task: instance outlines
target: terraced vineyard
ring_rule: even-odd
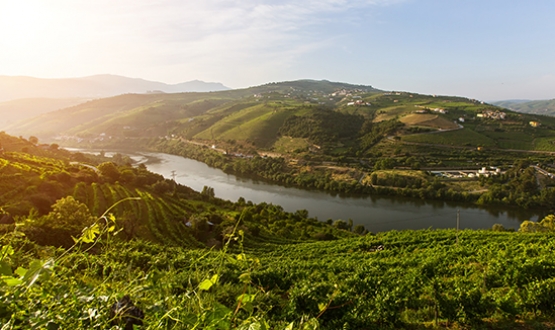
[[[552,320],[555,292],[555,262],[550,256],[555,248],[552,233],[528,233],[476,231],[422,230],[384,233],[324,242],[296,241],[264,237],[255,240],[244,238],[242,232],[236,232],[237,242],[221,251],[149,243],[142,241],[103,243],[101,252],[86,257],[80,252],[74,252],[58,260],[49,277],[40,277],[33,290],[22,292],[13,286],[0,287],[3,294],[1,323],[27,327],[40,324],[51,324],[64,328],[105,327],[115,320],[109,317],[108,307],[125,294],[130,295],[136,305],[144,311],[144,329],[240,328],[305,329],[486,328],[493,329],[519,328],[528,329],[549,328]],[[4,260],[12,267],[22,266],[19,252]],[[28,252],[37,253],[41,247],[36,247]],[[56,315],[67,316],[61,320]]]

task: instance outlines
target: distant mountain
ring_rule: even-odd
[[[555,99],[550,100],[537,100],[533,101],[529,100],[510,100],[493,102],[492,104],[512,110],[523,113],[534,114],[539,114],[544,115],[555,116]]]
[[[46,79],[22,76],[0,76],[0,102],[5,101],[26,98],[99,98],[112,96],[129,93],[146,93],[154,91],[168,93],[191,92],[203,92],[229,90],[229,88],[219,83],[208,83],[197,80],[176,84],[170,84],[114,75],[96,75],[92,76],[79,78]]]

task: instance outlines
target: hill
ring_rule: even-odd
[[[36,135],[43,139],[49,140],[58,135],[66,135],[93,138],[103,133],[109,136],[148,136],[155,137],[168,134],[171,130],[184,129],[201,133],[200,125],[206,125],[207,121],[215,124],[217,120],[222,119],[237,110],[247,108],[258,103],[262,104],[286,99],[292,102],[290,107],[299,107],[306,103],[317,104],[324,101],[324,97],[331,91],[340,91],[345,89],[369,92],[377,91],[369,86],[359,86],[323,81],[318,82],[306,80],[302,81],[269,84],[246,89],[205,93],[157,94],[128,94],[105,99],[93,100],[83,104],[9,126],[5,130],[16,135]],[[270,112],[271,105],[258,114]],[[320,97],[321,101],[314,101]],[[219,125],[227,125],[223,122]]]
[[[502,101],[494,102],[495,105],[515,111],[523,113],[532,114],[538,114],[542,115],[555,116],[555,99],[551,100],[537,100],[533,101],[527,100],[514,100]]]
[[[220,83],[208,83],[196,80],[172,85],[159,82],[154,82],[136,78],[131,78],[113,75],[97,75],[79,78],[46,79],[21,76],[0,76],[0,102],[18,99],[29,98],[97,98],[106,97],[129,93],[165,92],[167,93],[190,92],[205,92],[223,90],[227,90],[230,88],[224,86]]]
[[[226,172],[282,184],[349,194],[386,195],[515,207],[548,209],[552,207],[551,195],[554,185],[555,117],[518,113],[475,100],[458,97],[426,95],[404,92],[384,92],[371,87],[324,81],[302,80],[290,82],[273,83],[244,89],[202,93],[152,94],[129,94],[94,100],[72,107],[56,111],[10,126],[6,130],[14,135],[39,137],[41,141],[55,142],[60,145],[97,148],[140,149],[164,152],[196,159]],[[420,175],[414,176],[409,173],[420,170]],[[383,175],[377,171],[392,170]]]
[[[407,143],[431,144],[472,148],[482,147],[539,151],[555,151],[555,119],[529,114],[521,114],[473,100],[458,97],[423,95],[404,92],[384,92],[370,87],[323,81],[301,80],[289,82],[273,83],[245,89],[203,93],[159,94],[130,94],[95,100],[6,127],[6,131],[16,135],[35,135],[50,142],[53,138],[106,143],[107,139],[124,143],[121,139],[152,138],[171,136],[187,140],[194,140],[207,145],[219,145],[224,149],[236,152],[255,150],[269,152],[296,151],[301,154],[310,154],[311,148],[332,156],[356,156],[367,155],[371,152],[383,152],[385,137],[396,137],[391,142],[401,149],[407,149]],[[431,133],[442,133],[440,137]]]
[[[58,99],[44,98],[31,98],[27,99],[20,99],[2,102],[0,102],[0,131],[11,125],[18,122],[36,117],[42,114],[56,110],[73,106],[87,101],[87,99],[79,98]]]
[[[200,246],[221,244],[222,233],[229,229],[230,221],[237,220],[241,216],[250,218],[243,221],[244,229],[255,236],[275,236],[275,231],[282,231],[273,221],[288,219],[300,223],[306,221],[304,235],[300,232],[282,233],[280,237],[290,239],[308,238],[328,229],[331,236],[345,236],[333,227],[309,219],[307,213],[290,214],[270,204],[257,206],[243,202],[237,204],[215,198],[208,188],[200,193],[153,173],[148,172],[144,166],[132,167],[130,159],[118,154],[112,158],[100,158],[59,149],[57,145],[37,145],[36,142],[10,136],[0,131],[0,220],[5,214],[10,218],[27,217],[35,220],[26,235],[43,244],[71,246],[71,235],[78,235],[82,228],[64,228],[63,224],[55,224],[47,222],[60,220],[45,220],[45,216],[65,206],[55,206],[60,200],[69,197],[82,204],[91,217],[101,217],[112,205],[132,197],[141,201],[127,201],[126,205],[111,209],[112,213],[122,219],[121,225],[128,238],[139,238],[151,241],[180,246]],[[255,211],[273,212],[277,217],[269,223],[267,228],[249,220]],[[196,226],[208,229],[206,221],[211,222],[210,231],[195,237]],[[70,205],[76,202],[68,201]]]

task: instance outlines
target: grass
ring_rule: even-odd
[[[392,175],[400,175],[408,177],[415,177],[424,178],[427,176],[424,171],[416,170],[380,170],[372,172],[375,173],[379,176]]]
[[[405,116],[400,119],[401,122],[410,126],[431,127],[429,128],[445,129],[445,130],[458,128],[458,125],[452,121],[447,119],[444,117],[437,114],[417,114],[413,113]]]
[[[375,119],[374,118],[374,122],[379,122],[388,120],[393,119],[396,117],[407,114],[407,113],[411,113],[418,109],[414,105],[410,104],[408,105],[403,105],[384,108],[380,109]]]
[[[535,140],[534,141],[534,150],[545,151],[555,151],[555,139],[553,138],[539,138]]]
[[[304,138],[281,137],[274,143],[274,151],[281,153],[292,153],[306,150],[312,145]]]
[[[484,187],[480,185],[480,182],[474,179],[465,179],[463,180],[444,180],[443,183],[444,183],[450,188],[451,188],[456,191],[466,192],[470,192],[481,191],[485,189]]]
[[[433,134],[416,134],[403,136],[401,137],[402,141],[415,143],[436,144],[456,146],[486,146],[493,147],[497,145],[494,140],[484,135],[468,129],[464,128],[463,129],[454,131],[444,132]]]
[[[298,114],[296,109],[285,103],[270,103],[266,104],[261,104],[242,109],[236,112],[230,114],[217,122],[209,128],[195,135],[195,138],[209,140],[217,139],[220,140],[240,140],[251,141],[258,147],[267,148],[272,146],[277,136],[279,129],[287,118],[292,115]]]

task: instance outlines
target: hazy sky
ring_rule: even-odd
[[[0,75],[24,75],[45,78],[77,77],[109,73],[171,83],[198,80],[220,82],[235,89],[271,82],[301,79],[322,79],[368,85],[387,90],[402,90],[429,94],[458,95],[484,100],[517,99],[555,99],[555,1],[549,0],[210,0],[0,0]]]

